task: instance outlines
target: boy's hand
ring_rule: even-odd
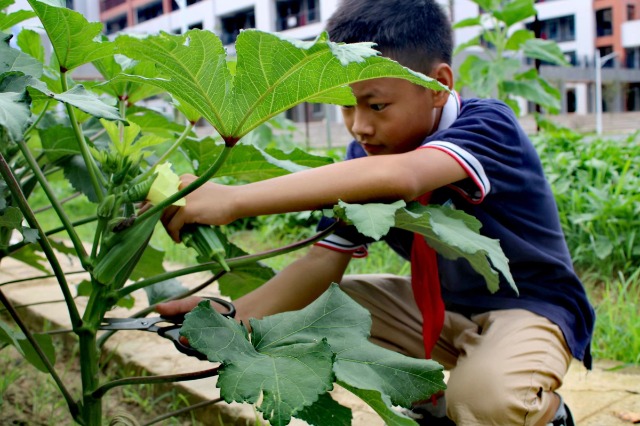
[[[229,201],[233,187],[216,184],[212,182],[208,182],[186,196],[186,204],[184,207],[170,206],[164,210],[161,220],[167,232],[175,242],[180,242],[180,232],[184,225],[195,223],[214,225],[223,225],[235,220]],[[180,177],[181,181],[179,189],[184,188],[198,178],[194,175],[186,174]]]

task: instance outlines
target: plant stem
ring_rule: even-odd
[[[2,291],[0,289],[0,301],[4,306],[32,346],[43,364],[60,390],[69,408],[70,412],[75,419],[78,415],[79,411],[79,407],[69,392],[46,355],[38,343],[33,336],[29,329],[22,320]]]
[[[182,144],[189,134],[193,127],[193,125],[189,120],[184,130],[177,140],[172,145],[151,167],[135,180],[142,181],[152,174],[156,166],[165,162],[170,155]]]
[[[33,157],[29,149],[23,141],[19,141],[18,145],[29,165],[52,205],[68,234],[72,242],[83,267],[87,268],[87,254],[83,244],[60,203],[57,199],[45,176]]]
[[[220,398],[214,398],[216,399],[202,401],[198,403],[164,414],[153,419],[141,425],[142,426],[150,426],[159,422],[182,414],[191,411],[221,402],[224,399]]]
[[[81,129],[78,123],[77,118],[72,106],[66,103],[65,104],[66,110],[71,122],[72,127],[76,136],[80,151],[88,170],[90,180],[96,194],[98,201],[101,202],[104,197],[103,191],[98,178],[99,172],[87,144]],[[68,90],[67,73],[62,71],[60,77],[63,91],[66,92]]]
[[[44,116],[47,111],[50,101],[51,100],[47,100],[44,106],[42,111],[29,127],[27,128],[23,134],[23,138],[27,138],[26,137],[30,132],[34,130]]]
[[[109,382],[101,386],[92,393],[92,397],[97,398],[101,398],[111,389],[120,386],[128,385],[151,384],[156,384],[196,380],[216,376],[221,367],[219,366],[214,368],[197,372],[175,374],[171,375],[156,376],[150,377],[141,376],[135,377],[129,377]]]
[[[96,220],[96,216],[92,216],[90,217],[84,218],[77,221],[70,223],[74,228],[94,221]],[[10,246],[7,251],[9,255],[14,252],[29,244],[28,242],[22,241]],[[61,227],[53,228],[48,231],[44,232],[44,235],[49,236],[66,230],[65,226],[59,226]]]
[[[196,189],[208,181],[212,177],[214,176],[222,165],[223,165],[231,151],[232,147],[225,146],[215,162],[205,171],[203,175],[199,177],[190,184],[175,193],[156,205],[153,206],[137,218],[136,221],[141,221],[145,220],[153,215],[157,212],[162,210],[181,198],[182,198]]]
[[[60,205],[62,205],[82,195],[82,193],[81,192],[77,192],[59,201]],[[34,209],[34,214],[36,214],[44,212],[54,207],[52,205],[48,205],[37,209]]]
[[[55,274],[45,274],[47,275],[43,275],[13,280],[0,283],[0,287],[6,285],[15,284],[29,281],[46,279],[49,278],[55,277]],[[65,276],[83,273],[87,273],[86,272],[85,270],[79,270],[81,271],[65,272]]]
[[[49,262],[58,281],[69,311],[70,318],[72,326],[75,327],[80,325],[80,316],[71,293],[63,271],[57,259],[48,239],[42,229],[19,186],[1,153],[0,154],[0,174],[9,188],[18,206],[22,212],[30,227],[36,229],[39,235],[38,241]]]
[[[288,253],[312,244],[322,239],[333,232],[338,223],[337,221],[331,226],[311,237],[282,247],[265,251],[257,254],[241,256],[226,260],[231,270],[238,267],[265,259]],[[141,280],[125,287],[116,292],[114,296],[116,301],[135,291],[154,284],[158,282],[190,274],[214,269],[214,267],[221,268],[219,262],[211,261],[177,270],[164,273],[145,280]]]

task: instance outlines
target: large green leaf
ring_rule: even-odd
[[[507,81],[503,82],[503,87],[506,92],[514,96],[519,96],[540,105],[546,109],[553,113],[559,111],[560,105],[560,101],[559,96],[554,96],[554,94],[547,92],[538,79],[531,79],[533,80],[513,81]]]
[[[228,296],[232,299],[236,299],[259,287],[267,281],[275,276],[275,271],[271,268],[263,264],[257,262],[251,264],[238,267],[234,267],[231,271],[226,273],[218,279],[219,288],[222,295]]]
[[[517,288],[509,269],[508,260],[502,251],[499,241],[483,236],[479,233],[481,225],[475,218],[461,211],[441,206],[423,206],[418,203],[412,203],[405,209],[398,210],[395,227],[419,233],[425,236],[428,244],[441,255],[449,259],[465,258],[470,263],[474,270],[484,277],[488,287],[491,292],[497,291],[499,287],[499,271],[503,275],[512,288],[517,292]]]
[[[341,385],[368,404],[381,418],[385,422],[385,426],[415,426],[416,422],[402,414],[398,411],[393,409],[388,397],[383,396],[380,392],[373,390],[365,390],[356,388],[340,382]]]
[[[380,77],[397,77],[434,89],[443,89],[440,84],[420,74],[413,72],[388,59],[380,57],[367,43],[344,45],[330,42],[324,32],[312,43],[285,39],[277,35],[255,30],[242,31],[236,42],[237,60],[236,76],[232,76],[227,65],[226,54],[218,37],[207,31],[192,30],[184,35],[162,34],[141,39],[128,36],[117,38],[119,52],[134,59],[154,62],[163,77],[154,79],[130,75],[117,77],[156,85],[168,91],[182,103],[189,104],[217,129],[228,144],[232,144],[261,123],[301,102],[314,102],[352,104],[354,99],[347,85],[354,82]]]
[[[49,0],[45,1],[35,0],[27,0],[38,16],[51,42],[61,70],[66,72],[79,66],[113,54],[115,45],[111,42],[96,39],[102,31],[103,25],[98,22],[89,23],[82,14],[66,8],[65,1]]]
[[[314,403],[320,395],[331,389],[333,380],[332,364],[334,355],[326,340],[296,343],[285,347],[276,347],[260,351],[251,344],[244,328],[233,320],[225,318],[212,309],[209,302],[204,302],[187,315],[181,333],[188,338],[192,347],[207,355],[208,359],[213,362],[222,362],[224,366],[219,375],[218,385],[221,390],[221,396],[228,402],[235,401],[257,404],[265,419],[273,425],[287,425],[294,413]]]
[[[121,80],[119,81],[110,81],[123,72],[151,78],[156,77],[158,73],[154,64],[146,62],[141,63],[130,59],[122,55],[117,54],[102,58],[93,62],[96,68],[107,81],[100,85],[96,86],[96,90],[103,91],[110,94],[119,99],[124,100],[131,104],[146,98],[162,93],[163,89],[150,85]]]
[[[281,347],[299,342],[311,342],[325,337],[336,354],[334,370],[339,381],[356,388],[380,392],[391,404],[410,407],[413,402],[429,398],[433,394],[445,388],[441,366],[432,360],[417,359],[408,357],[375,345],[368,340],[371,326],[371,320],[369,312],[340,290],[338,285],[332,284],[327,292],[301,311],[278,314],[259,320],[250,320],[253,331],[253,343],[257,350],[266,350],[272,347]]]

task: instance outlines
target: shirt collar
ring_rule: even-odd
[[[444,107],[443,107],[441,116],[437,131],[443,130],[449,128],[457,118],[460,112],[460,99],[458,94],[456,91],[452,90]]]

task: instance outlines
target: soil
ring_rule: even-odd
[[[12,346],[0,350],[0,416],[0,426],[52,426],[75,425],[63,397],[54,382],[48,374],[40,372],[23,359]],[[156,389],[151,385],[141,385],[133,387],[118,387],[111,390],[105,395],[103,402],[103,425],[132,425],[143,424],[168,411],[184,407],[187,405],[176,393],[165,389]],[[80,371],[79,367],[73,363],[70,357],[66,356],[56,361],[56,369],[72,395],[76,398],[80,391],[79,383]],[[153,424],[162,425],[186,426],[200,424],[186,414],[185,417],[166,420]],[[130,376],[132,372],[116,371],[117,367],[104,368],[104,376],[113,379],[123,376]],[[136,423],[115,422],[116,418],[122,420],[128,417],[138,422]],[[62,351],[56,350],[57,355]]]

